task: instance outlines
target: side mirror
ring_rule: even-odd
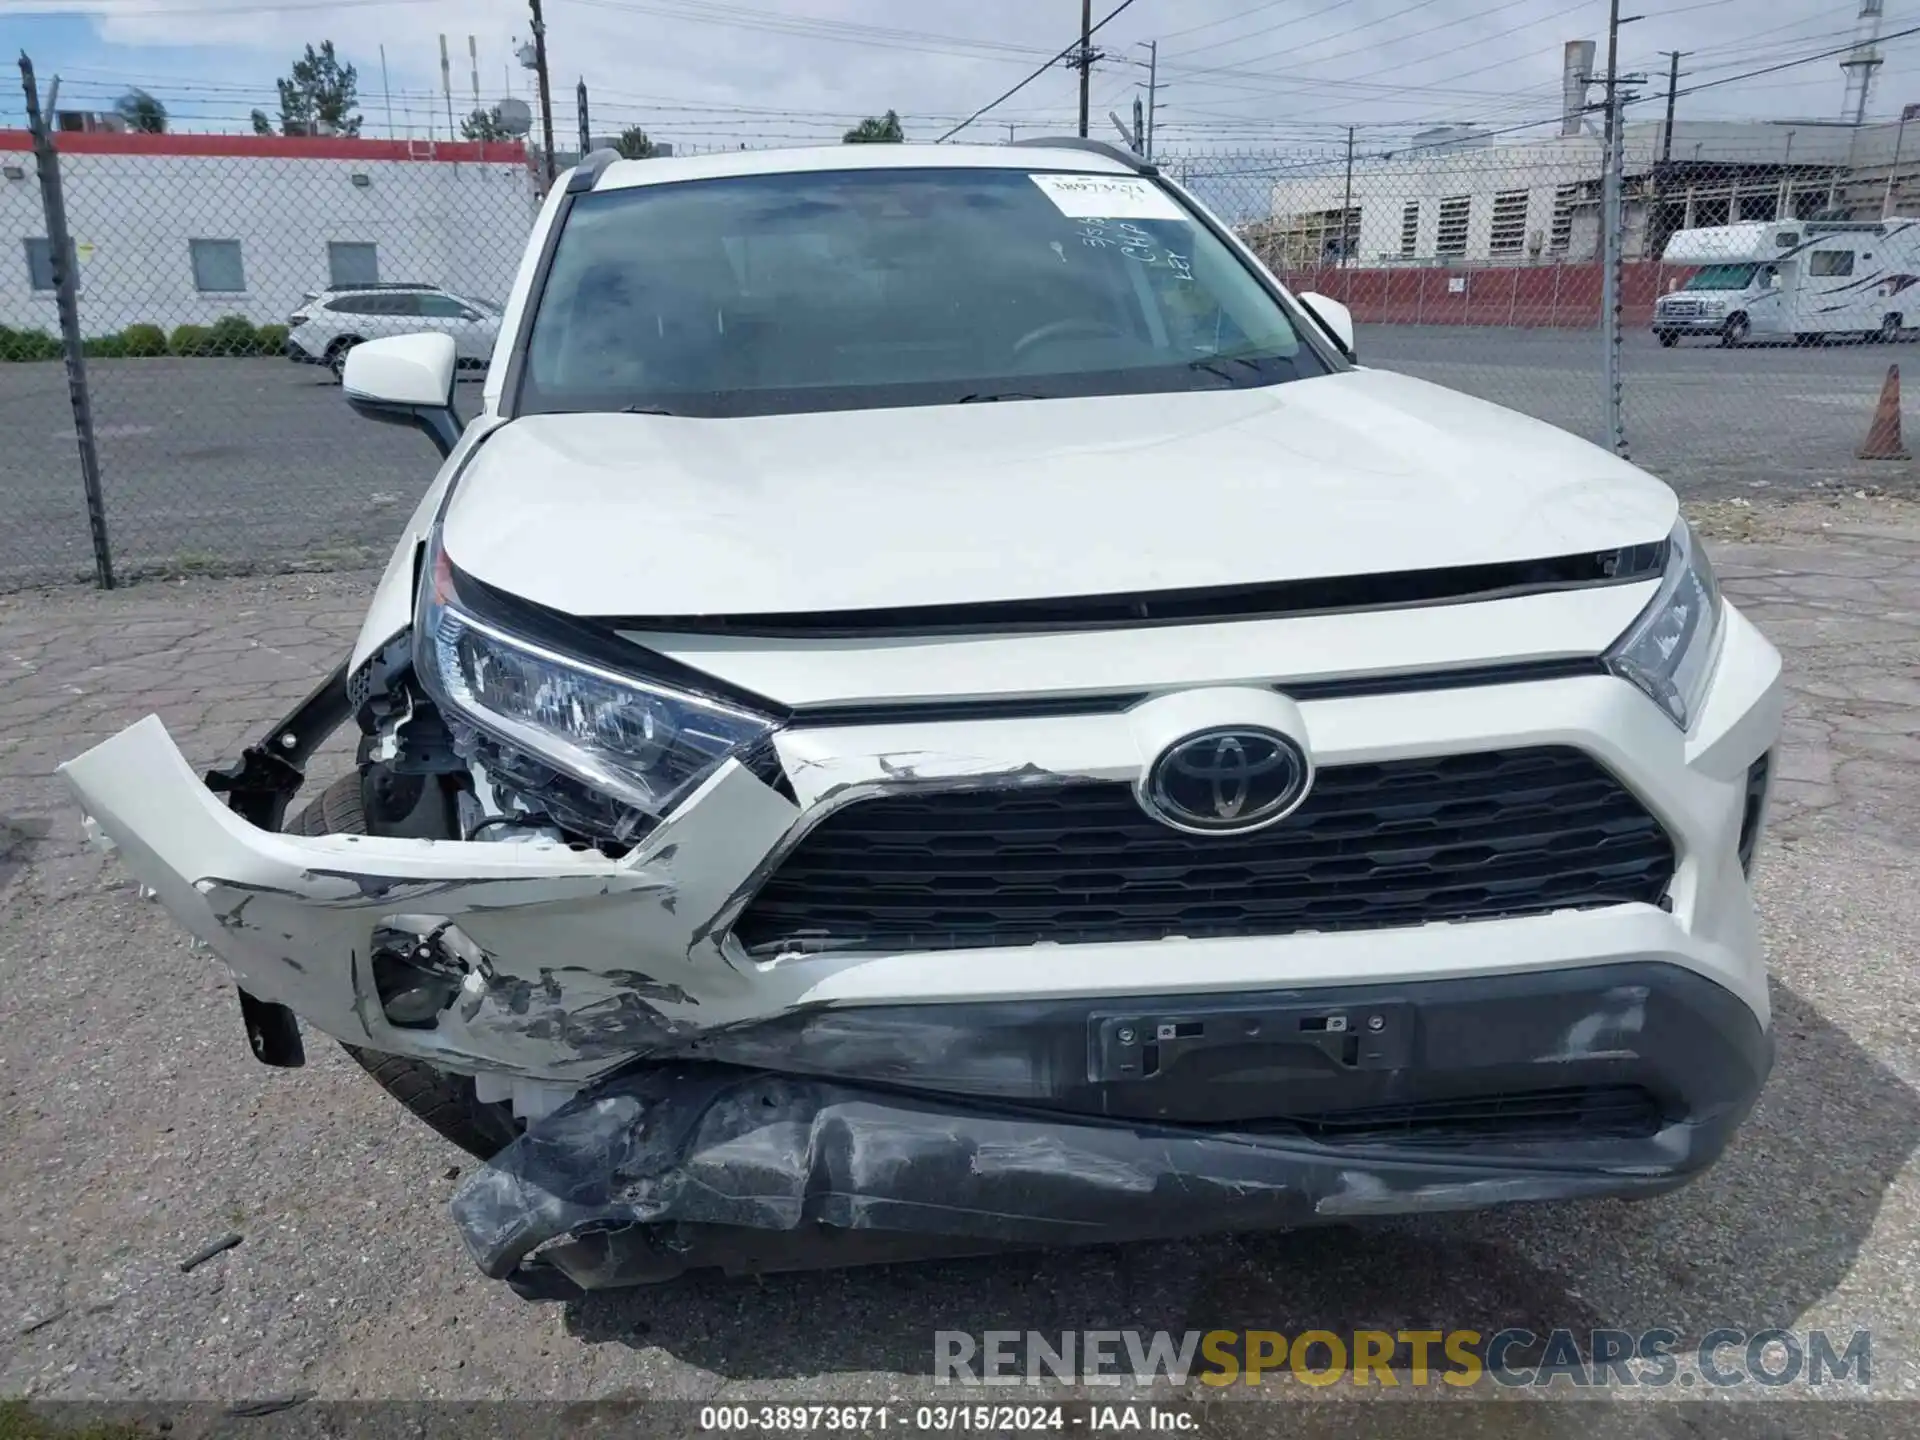
[[[452,338],[440,332],[389,337],[360,343],[348,351],[341,382],[347,403],[357,414],[384,423],[404,425],[424,430],[443,458],[451,453],[465,427],[452,403],[457,349]]]
[[[1356,351],[1354,323],[1348,306],[1341,302],[1314,292],[1304,292],[1296,297],[1336,342],[1349,358],[1355,358]]]

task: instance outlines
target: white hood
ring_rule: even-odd
[[[1562,430],[1397,373],[1362,370],[1254,389],[708,419],[615,414],[533,416],[512,422],[484,442],[457,483],[443,533],[453,563],[495,586],[570,614],[631,617],[827,611],[1153,591],[1543,558],[1659,540],[1670,530],[1678,503],[1663,483]]]

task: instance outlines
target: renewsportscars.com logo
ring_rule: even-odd
[[[1312,1386],[1469,1386],[1623,1388],[1849,1385],[1864,1391],[1871,1383],[1871,1332],[1715,1329],[1692,1343],[1673,1329],[1555,1329],[1543,1334],[1515,1326],[1498,1330],[1306,1330],[1290,1335],[1275,1330],[1145,1331],[1140,1330],[935,1332],[934,1381],[945,1385],[1152,1384],[1252,1385],[1286,1379]]]

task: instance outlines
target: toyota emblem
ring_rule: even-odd
[[[1165,749],[1150,768],[1140,792],[1141,805],[1151,816],[1176,829],[1193,833],[1228,833],[1258,829],[1286,817],[1305,799],[1312,771],[1303,749],[1289,737],[1271,729],[1237,726],[1211,729],[1186,736]]]

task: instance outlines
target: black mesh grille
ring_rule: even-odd
[[[1299,1117],[1256,1128],[1298,1133],[1324,1144],[1466,1144],[1492,1140],[1517,1141],[1640,1137],[1655,1133],[1663,1122],[1660,1107],[1653,1094],[1635,1085],[1570,1087],[1502,1095],[1426,1101]]]
[[[1146,816],[1124,783],[1074,782],[993,791],[896,793],[850,804],[810,831],[744,911],[733,932],[749,950],[911,950],[1330,931],[1511,915],[1661,899],[1673,875],[1674,851],[1664,830],[1631,793],[1591,757],[1571,748],[1536,748],[1324,768],[1302,808],[1272,829],[1239,836],[1187,836]]]

